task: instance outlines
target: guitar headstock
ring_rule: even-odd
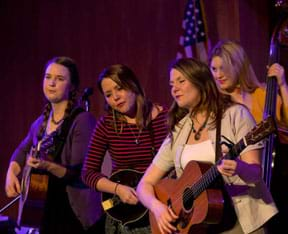
[[[40,149],[41,152],[45,152],[46,151],[54,145],[54,138],[56,134],[56,132],[53,132],[53,133],[49,135],[44,137],[41,142]]]
[[[255,144],[256,143],[263,139],[274,132],[278,131],[274,120],[271,116],[268,116],[268,117],[256,125],[245,137],[245,138],[247,145]]]

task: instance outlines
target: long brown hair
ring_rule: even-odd
[[[169,70],[174,69],[182,73],[186,79],[190,82],[199,90],[200,94],[200,102],[196,105],[192,111],[191,115],[193,116],[202,111],[207,111],[207,116],[210,116],[212,119],[212,127],[216,127],[216,121],[222,117],[223,112],[234,103],[231,100],[230,96],[221,94],[218,89],[216,83],[210,70],[208,66],[204,63],[195,59],[191,58],[184,58],[173,61]],[[188,113],[188,110],[183,108],[179,107],[177,103],[174,101],[171,106],[169,111],[168,118],[168,123],[170,134],[175,129],[175,125]]]
[[[121,64],[116,64],[108,67],[103,70],[98,79],[97,84],[100,91],[103,94],[101,83],[102,83],[103,79],[108,78],[114,81],[118,85],[124,89],[133,92],[136,96],[136,123],[139,128],[142,129],[145,127],[147,127],[150,122],[152,117],[151,114],[153,106],[152,102],[146,98],[145,94],[140,84],[140,83],[135,74],[128,66]],[[125,119],[121,113],[114,110],[106,102],[105,108],[107,111],[113,114],[113,119],[116,132],[119,132],[116,125],[116,120],[120,121],[125,122]]]

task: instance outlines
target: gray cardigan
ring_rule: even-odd
[[[92,114],[88,112],[82,112],[76,116],[69,130],[61,155],[61,164],[67,168],[67,173],[62,179],[67,183],[66,190],[70,204],[75,214],[82,224],[85,229],[86,229],[93,225],[99,218],[102,214],[101,199],[101,194],[89,188],[83,184],[80,177],[80,173],[70,173],[72,172],[69,168],[80,166],[82,166],[87,149],[91,134],[95,126],[96,121]],[[43,116],[40,116],[32,125],[26,137],[15,150],[11,158],[11,161],[15,161],[23,168],[26,161],[26,157],[32,146],[37,144],[37,134],[43,121]]]

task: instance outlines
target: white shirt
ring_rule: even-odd
[[[208,162],[214,164],[215,164],[215,152],[211,141],[210,139],[196,144],[186,144],[183,149],[182,153],[179,158],[180,162],[180,166],[183,170],[185,168],[187,164],[191,161]]]

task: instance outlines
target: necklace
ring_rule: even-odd
[[[208,116],[202,125],[198,130],[197,132],[196,129],[194,127],[194,122],[192,118],[191,121],[192,119],[192,124],[191,129],[194,134],[194,138],[196,142],[197,141],[201,138],[201,133],[204,128],[205,128],[208,121]]]
[[[54,112],[52,112],[51,119],[52,123],[56,125],[60,124],[63,120],[63,118],[59,119],[61,120],[56,121],[54,117]]]
[[[135,139],[135,144],[138,145],[140,144],[140,140],[139,139],[142,132],[141,128],[138,132],[138,134],[137,138],[134,132],[131,128],[129,124],[127,124],[129,128]]]

